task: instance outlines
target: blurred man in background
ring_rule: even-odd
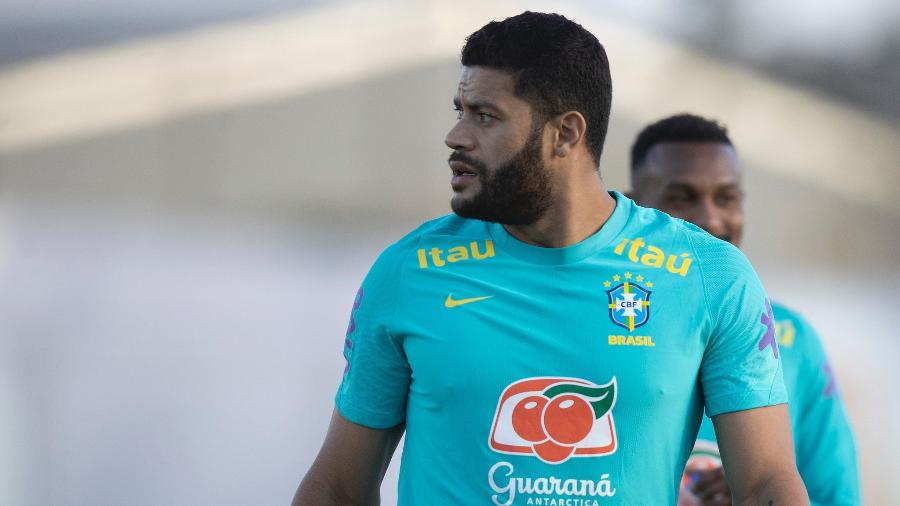
[[[765,293],[751,266],[736,248],[656,210],[640,208],[625,196],[605,189],[598,172],[611,107],[611,83],[606,53],[596,37],[562,15],[527,13],[486,25],[468,38],[462,52],[462,72],[454,102],[459,119],[444,141],[451,150],[452,215],[428,222],[386,250],[372,267],[356,297],[344,346],[347,363],[326,441],[295,496],[296,505],[373,504],[378,502],[379,486],[401,433],[407,434],[400,471],[399,504],[453,504],[671,504],[704,407],[716,417],[716,430],[732,477],[734,497],[747,504],[805,505],[808,501],[795,465],[773,322],[759,319],[767,314]]]
[[[683,114],[663,119],[646,127],[634,142],[631,155],[632,196],[639,205],[656,208],[701,227],[716,237],[740,247],[743,229],[743,185],[737,155],[725,128],[714,121],[693,115]],[[821,342],[814,329],[797,313],[773,301],[771,307],[790,400],[789,409],[795,444],[797,465],[813,504],[830,505],[855,505],[860,503],[855,443],[844,408],[836,390],[835,381]],[[704,416],[696,445],[685,471],[680,499],[681,504],[731,504],[731,497],[722,467],[714,431],[710,420]]]

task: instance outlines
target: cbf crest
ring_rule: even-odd
[[[651,309],[650,297],[652,293],[650,289],[654,284],[640,275],[634,276],[628,271],[623,275],[614,275],[611,280],[604,281],[603,285],[607,290],[609,314],[613,323],[631,331],[645,324],[649,321]]]

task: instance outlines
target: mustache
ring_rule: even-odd
[[[462,152],[458,151],[453,151],[448,158],[448,163],[451,162],[456,161],[464,163],[477,170],[480,172],[484,172],[487,168],[484,163]]]

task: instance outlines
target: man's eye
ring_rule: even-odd
[[[491,122],[496,119],[495,116],[485,112],[480,112],[474,114],[476,121],[481,124],[487,124]],[[462,120],[465,114],[462,108],[456,107],[454,109],[455,113],[456,111],[457,120]]]
[[[497,120],[497,117],[492,114],[484,112],[480,112],[478,115],[478,122],[484,125],[488,125],[492,123]]]
[[[679,193],[677,194],[670,194],[666,196],[666,201],[671,204],[684,204],[688,203],[691,199],[687,194]]]
[[[718,204],[721,206],[731,206],[735,205],[740,202],[741,197],[740,194],[733,193],[719,194],[716,199]]]

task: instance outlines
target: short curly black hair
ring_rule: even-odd
[[[599,163],[608,127],[612,96],[611,76],[606,52],[597,38],[581,26],[561,15],[527,12],[499,21],[490,22],[467,38],[461,54],[461,63],[465,66],[482,66],[511,72],[515,79],[514,93],[532,106],[540,123],[568,111],[579,111],[587,122],[586,143],[597,167]]]
[[[639,133],[631,149],[631,168],[632,174],[643,166],[649,150],[656,144],[666,142],[712,142],[725,144],[733,147],[725,126],[714,120],[691,114],[685,113],[665,118],[647,126]]]

